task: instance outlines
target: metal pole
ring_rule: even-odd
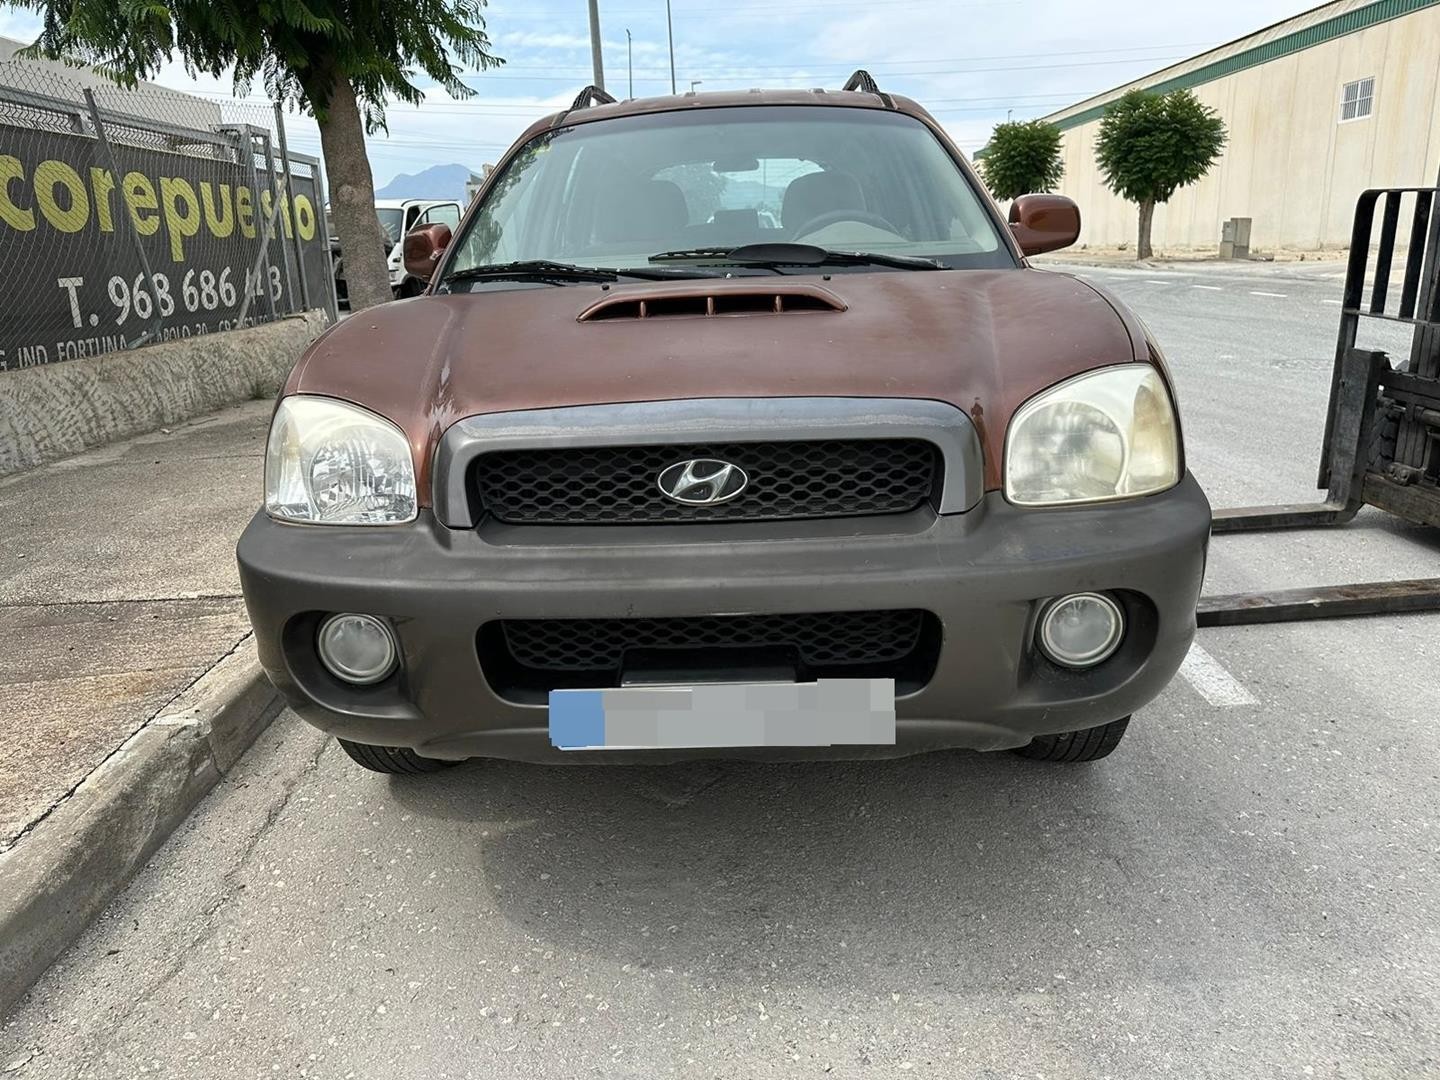
[[[121,216],[125,221],[133,239],[141,268],[150,285],[154,325],[137,339],[128,343],[128,347],[134,347],[153,337],[159,339],[162,326],[159,302],[159,290],[140,235],[133,218],[128,209],[122,208]],[[115,158],[99,113],[98,107],[91,89],[86,88],[83,92],[98,143],[109,165],[112,175],[118,181],[122,175]]]
[[[279,209],[278,201],[272,203],[271,215],[265,220],[259,251],[253,269],[252,280],[257,279],[265,297],[271,322],[276,319],[277,313],[269,285],[269,274],[268,251]],[[236,328],[243,328],[253,294],[247,288],[236,321]]]
[[[627,28],[625,31],[627,40],[627,62],[628,84],[628,98],[634,99],[633,80],[633,44],[631,35],[631,31]]]
[[[666,0],[667,33],[669,48],[670,76],[672,95],[676,93],[675,58],[673,32],[673,26],[671,14],[671,0]]]
[[[288,174],[282,166],[278,182],[275,178],[274,148],[268,132],[264,136],[263,143],[269,186],[272,190],[272,205],[270,219],[272,223],[290,206],[290,198],[288,184]],[[286,309],[289,314],[302,309],[296,306],[297,300],[294,277],[284,240],[284,230],[282,226],[279,236],[281,251],[280,261],[284,269],[287,300]]]
[[[1430,221],[1425,244],[1428,255],[1428,268],[1418,290],[1420,305],[1415,314],[1422,320],[1434,320],[1440,317],[1440,175],[1436,176],[1436,193],[1430,205]],[[1428,321],[1416,326],[1412,341],[1411,355],[1406,370],[1428,378],[1440,378],[1440,326],[1433,321]],[[1415,244],[1419,238],[1412,235],[1411,246]]]
[[[289,182],[292,171],[292,165],[288,150],[282,104],[277,101],[274,107],[278,144],[288,200],[285,210],[289,222],[300,286],[302,309],[307,311],[311,306],[310,291],[304,262],[302,241],[299,235],[297,220],[294,210],[294,195]]]
[[[588,0],[593,76],[593,85],[603,90],[605,90],[598,4],[598,0]]]
[[[268,253],[270,237],[269,223],[262,233],[252,271],[247,281],[262,291],[271,321],[275,319],[276,311],[269,285],[269,264]],[[252,197],[258,201],[259,175],[255,165],[254,128],[245,124],[240,130],[242,152],[248,165],[251,181]],[[246,288],[244,297],[236,322],[236,327],[243,327],[253,296],[251,288]],[[272,216],[276,208],[272,203]]]
[[[311,166],[314,173],[318,219],[317,224],[322,243],[323,263],[327,268],[325,297],[327,304],[327,312],[332,323],[338,321],[338,292],[334,272],[333,242],[329,232],[329,222],[326,210],[328,203],[328,182],[323,169],[323,161],[317,157]]]

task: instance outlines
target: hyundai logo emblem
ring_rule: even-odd
[[[717,459],[691,459],[673,464],[661,471],[657,479],[658,488],[666,497],[678,503],[693,506],[710,506],[726,502],[740,495],[748,485],[748,476],[739,466]]]

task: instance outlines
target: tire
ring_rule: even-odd
[[[1367,471],[1384,473],[1388,467],[1396,458],[1400,418],[1404,412],[1402,407],[1391,405],[1378,408],[1374,419],[1367,457]]]
[[[1095,761],[1106,757],[1118,746],[1126,731],[1130,720],[1128,716],[1100,727],[1037,737],[1027,746],[1017,748],[1012,752],[1031,760],[1068,763]]]
[[[457,763],[423,757],[409,748],[377,746],[352,742],[344,739],[339,739],[340,746],[354,762],[373,772],[395,775],[420,775],[441,771]]]

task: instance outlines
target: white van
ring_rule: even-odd
[[[406,273],[403,265],[401,241],[406,233],[418,226],[443,223],[453,229],[458,226],[462,211],[460,202],[446,200],[397,199],[376,199],[376,211],[386,238],[387,263],[392,291],[397,298],[417,295],[423,288],[424,282]],[[329,222],[332,252],[332,264],[338,300],[342,304],[348,304],[348,290],[344,274],[344,262],[332,218]],[[331,213],[327,205],[327,219]]]

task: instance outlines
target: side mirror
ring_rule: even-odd
[[[406,234],[403,241],[403,263],[408,273],[422,280],[429,281],[439,260],[452,238],[451,228],[444,224],[432,224],[417,228]]]
[[[1008,216],[1009,225],[1023,253],[1028,256],[1065,248],[1077,241],[1081,225],[1080,211],[1074,201],[1064,196],[1048,194],[1026,194],[1012,201]]]

